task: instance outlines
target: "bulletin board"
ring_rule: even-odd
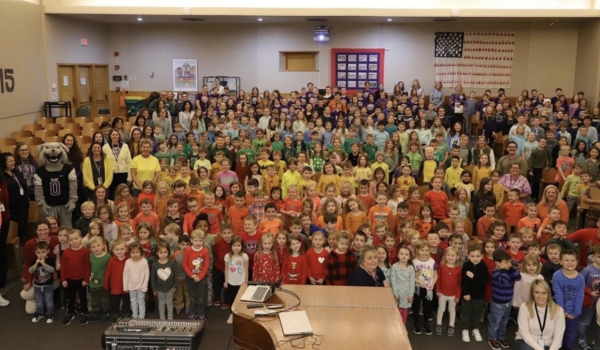
[[[366,82],[368,81],[372,89],[376,89],[383,81],[384,59],[385,49],[346,49],[340,48],[338,49],[331,49],[331,84],[334,86],[345,87],[348,92],[362,91]]]

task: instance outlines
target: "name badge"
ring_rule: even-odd
[[[20,195],[23,196],[24,194],[24,189],[22,188],[20,188]]]
[[[1,202],[0,205],[0,213],[5,212],[5,207]]]
[[[103,179],[102,177],[98,177],[97,180],[98,186],[104,185],[103,184]]]
[[[545,344],[543,339],[539,339],[538,341],[539,347],[540,345],[543,349],[545,346]]]

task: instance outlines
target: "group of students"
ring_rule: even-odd
[[[387,101],[387,94],[379,92],[377,100],[371,90],[348,98],[336,90],[327,98],[319,97],[310,86],[287,101],[277,94],[266,102],[254,95],[238,97],[230,111],[231,98],[201,94],[197,110],[187,126],[173,120],[174,134],[162,135],[163,123],[155,123],[154,155],[161,164],[159,182],[145,181],[138,196],[133,197],[126,183],[116,187],[114,202],[108,199],[106,188],[97,186],[90,201],[81,204],[81,217],[71,227],[59,227],[55,248],[40,240],[35,247],[35,256],[26,267],[36,295],[37,309],[33,321],[53,321],[52,288],[54,275],[59,276],[68,304],[63,324],[69,324],[78,310],[81,323],[115,320],[128,314],[143,319],[158,299],[159,314],[162,319],[185,313],[192,319],[205,319],[206,306],[215,305],[227,310],[242,283],[249,281],[274,282],[283,277],[284,283],[346,285],[362,248],[376,246],[379,266],[393,292],[405,323],[412,309],[414,333],[441,334],[444,311],[449,311],[448,335],[454,335],[457,303],[460,307],[462,339],[482,341],[479,330],[485,302],[489,304],[488,344],[494,349],[506,348],[506,325],[511,309],[524,303],[533,280],[541,276],[552,284],[556,300],[567,315],[564,347],[571,350],[580,324],[589,325],[591,316],[581,317],[585,282],[592,291],[599,275],[580,273],[570,262],[576,255],[558,208],[549,209],[549,218],[539,221],[536,205],[523,205],[520,192],[501,183],[502,172],[494,170],[493,150],[483,144],[469,151],[469,138],[463,134],[460,112],[447,119],[444,107],[425,106],[420,97],[401,92]],[[136,125],[152,125],[148,111],[142,111]],[[477,221],[474,235],[468,219],[471,204]],[[476,111],[487,111],[491,100],[487,94]],[[503,127],[511,120],[503,114],[495,120]],[[417,182],[431,186],[422,198]],[[585,330],[580,330],[578,342],[585,349]],[[157,103],[159,119],[170,116]],[[428,322],[438,311],[434,330]],[[461,168],[468,164],[476,164],[474,172]],[[498,107],[508,103],[501,92]],[[506,220],[497,219],[497,210],[503,211]],[[489,116],[481,114],[486,126]]]

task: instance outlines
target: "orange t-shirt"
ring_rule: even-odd
[[[298,199],[294,200],[293,200],[288,197],[283,202],[281,209],[287,211],[291,211],[297,213],[301,213],[302,211],[302,201]]]
[[[182,230],[183,233],[191,234],[191,233],[194,229],[193,224],[197,217],[199,213],[198,212],[194,213],[190,212],[184,215]],[[212,229],[212,224],[211,227]]]
[[[420,219],[416,219],[414,223],[414,227],[420,234],[421,239],[425,240],[427,238],[427,234],[432,231],[435,227],[436,223],[434,219],[431,220],[431,222],[425,222]]]
[[[208,233],[215,235],[220,232],[221,224],[223,220],[222,212],[219,208],[215,207],[207,208],[209,207],[203,207],[199,213],[207,213],[208,217],[210,228]]]
[[[376,204],[374,197],[370,194],[364,196],[360,194],[359,193],[356,197],[363,205],[364,209],[368,211],[370,208],[375,206]]]
[[[520,232],[521,229],[526,227],[530,228],[533,232],[534,236],[534,238],[537,233],[537,230],[540,228],[541,224],[541,220],[537,217],[536,217],[532,220],[527,216],[525,217],[520,219],[518,225],[517,230]]]
[[[171,196],[166,196],[162,198],[159,198],[159,196],[156,196],[154,204],[154,209],[155,213],[159,216],[159,218],[163,217],[164,218],[167,214],[167,204],[170,197]]]
[[[424,202],[420,200],[416,201],[411,199],[410,198],[407,202],[409,209],[409,216],[414,217],[419,217],[420,211],[420,209],[423,203]]]
[[[387,207],[388,206],[381,207],[378,205],[370,208],[368,216],[368,219],[371,223],[371,231],[375,233],[375,228],[377,223],[384,222],[388,224],[390,228],[393,223],[393,214],[391,208]]]
[[[197,193],[193,193],[190,191],[187,192],[188,200],[191,198],[195,198],[197,201],[199,209],[200,208],[204,206],[204,196],[205,196],[204,192],[200,191],[195,192]]]
[[[540,240],[539,238],[538,240],[542,246],[542,247],[546,246],[547,241],[553,237],[553,234],[549,233],[546,233],[542,231],[541,236]],[[547,217],[543,220],[540,230],[542,228],[551,228],[551,227],[554,222],[553,218]],[[534,232],[534,237],[536,237],[537,233],[538,232]]]
[[[248,208],[244,207],[239,209],[234,205],[230,207],[228,212],[229,220],[233,230],[233,234],[240,235],[244,232],[243,222],[244,224],[244,219],[250,215]]]
[[[340,231],[343,230],[343,221],[341,216],[337,215],[336,230]],[[317,218],[316,225],[323,228],[325,227],[324,217],[325,216],[321,215]]]
[[[508,225],[511,226],[517,227],[521,218],[526,215],[526,211],[525,206],[522,202],[518,202],[515,204],[508,202],[503,204],[502,209],[505,216],[505,220]]]
[[[253,194],[247,193],[246,192],[245,199],[245,206],[248,207],[253,204],[254,204],[254,199]]]
[[[144,212],[140,212],[133,220],[136,228],[140,223],[147,223],[151,225],[154,231],[153,233],[156,239],[158,237],[161,223],[161,221],[159,217],[156,213],[151,211],[148,216],[143,213]]]
[[[435,192],[434,190],[430,190],[425,193],[424,197],[424,201],[430,204],[432,208],[432,215],[434,218],[443,219],[449,217],[449,207],[448,198],[447,194],[443,191]]]
[[[346,216],[345,221],[345,227],[348,232],[353,236],[357,232],[359,227],[363,224],[367,222],[367,215],[363,212],[362,212],[358,215],[353,215],[352,213],[348,213]]]
[[[276,218],[272,220],[270,220],[266,218],[264,218],[261,222],[259,226],[259,230],[265,233],[270,232],[272,235],[276,235],[282,227],[282,222],[280,219]]]
[[[497,220],[495,219],[497,218],[489,219],[485,216],[480,218],[477,222],[477,238],[482,241],[484,240],[488,229],[493,222]]]
[[[126,221],[121,221],[118,219],[117,219],[113,222],[116,224],[118,232],[121,232],[119,230],[121,225],[125,224],[129,224],[132,228],[133,231],[132,234],[133,237],[137,237],[137,232],[135,223],[133,219],[129,219]],[[119,237],[120,237],[120,233],[119,233]]]
[[[156,196],[155,193],[153,193],[147,194],[143,192],[138,195],[137,202],[138,206],[141,206],[141,201],[145,199],[148,199],[152,205],[154,205],[154,201]]]

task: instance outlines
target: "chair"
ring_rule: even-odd
[[[88,137],[90,137],[90,140],[97,131],[98,133],[98,130],[92,129],[84,129],[81,131],[81,135]]]
[[[473,164],[470,164],[466,166],[462,169],[465,170],[469,170],[471,173],[472,175],[475,167]]]
[[[47,137],[54,136],[58,135],[57,134],[57,132],[53,130],[38,130],[34,132],[34,136],[37,137],[44,139]]]
[[[38,124],[43,125],[51,123],[54,123],[54,119],[52,118],[37,117],[35,123]]]
[[[76,116],[77,117],[90,117],[91,115],[91,109],[87,106],[81,106],[77,109]]]
[[[67,123],[63,125],[63,129],[77,130],[80,131],[81,129],[81,125],[73,122],[71,123]]]
[[[128,122],[127,122],[123,124],[123,128],[128,132],[130,132],[131,128],[135,125]]]
[[[9,231],[6,240],[6,245],[11,247],[13,252],[14,258],[15,269],[17,276],[21,276],[23,266],[21,262],[22,260],[22,253],[19,235],[18,234],[18,224],[14,221],[10,220],[8,224],[9,224]]]
[[[420,187],[419,185],[420,198],[424,198],[425,193],[428,191],[429,191],[429,185],[421,185]]]
[[[41,217],[40,211],[38,206],[36,202],[34,201],[30,201],[29,209],[28,222],[29,223],[36,223]]]
[[[7,146],[16,145],[16,139],[12,138],[0,138],[0,147],[3,146]]]
[[[133,125],[134,125],[137,118],[137,116],[133,116],[128,118],[128,122]]]
[[[21,128],[23,129],[21,130],[27,130],[32,132],[32,133],[38,130],[42,130],[43,128],[44,127],[40,124],[27,124]]]
[[[73,118],[69,117],[58,117],[60,118],[55,118],[55,123],[58,124],[62,125],[64,127],[65,124],[68,123],[73,123]]]
[[[541,183],[540,194],[540,198],[546,186],[556,183],[555,178],[558,172],[559,171],[555,168],[547,168],[542,171]]]
[[[110,116],[110,109],[99,109],[98,111],[98,115],[101,116]]]
[[[67,134],[71,134],[74,136],[80,135],[81,133],[82,132],[78,129],[73,129],[75,130],[69,129],[63,129],[58,132],[58,136],[62,137],[66,135]]]
[[[33,137],[33,133],[31,131],[27,130],[22,130],[18,131],[14,131],[11,133],[11,137],[15,139],[30,137]]]
[[[86,156],[91,145],[90,143],[79,144],[82,153],[84,156],[84,157]]]
[[[90,123],[86,123],[82,125],[82,130],[90,129],[98,131],[100,130],[100,127],[98,123],[94,122]]]
[[[43,144],[44,143],[42,139],[38,137],[25,137],[21,138],[18,138],[17,141],[32,147]]]
[[[51,123],[53,124],[46,124],[44,127],[45,130],[51,130],[56,132],[56,133],[63,128],[61,124],[57,124]]]
[[[111,116],[98,116],[93,118],[93,122],[99,124],[97,125],[101,125],[104,122],[111,122],[110,117]]]
[[[86,123],[90,123],[94,121],[93,120],[91,117],[76,117],[73,121],[81,126]]]
[[[77,141],[77,142],[79,145],[84,144],[86,143],[91,144],[92,138],[91,140],[91,136],[81,135],[77,136],[75,136],[75,138]]]
[[[62,142],[62,139],[64,138],[57,136],[49,136],[45,138],[44,139],[44,143],[57,142]]]
[[[2,152],[6,152],[12,154],[14,154],[16,149],[16,145],[0,145],[0,149]]]

